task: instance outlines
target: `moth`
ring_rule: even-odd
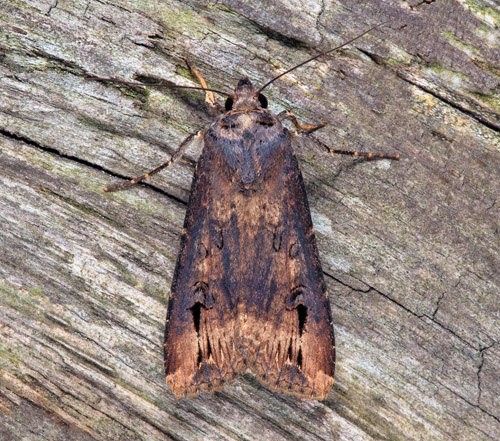
[[[308,202],[298,162],[293,151],[290,132],[281,122],[290,118],[297,129],[308,132],[324,126],[301,125],[289,110],[274,116],[267,108],[267,100],[261,91],[284,74],[356,40],[382,23],[339,46],[309,59],[273,78],[257,91],[247,77],[240,79],[233,93],[227,95],[225,108],[208,129],[186,139],[168,162],[131,181],[104,187],[108,191],[118,190],[140,182],[172,164],[195,136],[203,138],[204,146],[194,174],[168,306],[164,346],[164,361],[166,380],[176,397],[195,396],[201,391],[215,391],[247,369],[272,390],[318,400],[325,399],[334,382],[335,346],[331,311],[318,253]],[[210,105],[217,108],[213,93],[199,72],[188,63],[192,72],[198,79]],[[330,152],[375,158],[398,159],[399,155],[390,155],[330,150]]]

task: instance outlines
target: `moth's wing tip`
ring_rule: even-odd
[[[255,376],[259,382],[271,390],[275,392],[296,396],[297,398],[321,401],[327,399],[334,383],[334,377],[325,378],[325,383],[319,387],[311,388],[313,387],[301,385],[296,382],[292,383],[284,379],[279,380],[276,376],[264,376],[255,373]],[[191,398],[195,398],[199,396],[201,392],[214,393],[221,390],[227,385],[231,383],[240,373],[235,373],[225,378],[213,380],[213,381],[181,386],[175,385],[167,377],[166,381],[174,394],[176,399]]]
[[[270,389],[277,392],[295,396],[302,399],[316,400],[321,401],[327,398],[334,382],[334,377],[325,375],[323,379],[325,381],[319,386],[312,386],[305,384],[301,384],[296,381],[289,381],[285,378],[281,378],[281,375],[271,376],[262,377],[262,375],[256,374],[256,378],[263,384]]]
[[[213,393],[223,389],[225,385],[230,383],[241,373],[239,369],[228,373],[223,376],[206,380],[196,380],[192,378],[190,383],[184,381],[180,384],[175,380],[178,380],[178,375],[174,374],[170,374],[166,376],[166,382],[174,394],[176,399],[185,398],[191,398],[198,397],[201,392]]]

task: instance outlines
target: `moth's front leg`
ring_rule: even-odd
[[[203,138],[205,132],[199,131],[190,135],[182,142],[172,155],[170,159],[164,163],[158,166],[152,170],[140,176],[134,178],[130,180],[105,186],[103,189],[107,192],[111,192],[128,188],[139,183],[145,179],[148,179],[162,170],[172,165],[175,161],[181,157],[189,143],[196,138]]]
[[[318,140],[315,140],[319,143],[332,155],[338,154],[349,155],[355,157],[362,157],[369,160],[382,159],[389,159],[398,160],[400,156],[399,153],[394,154],[369,152],[351,151],[337,149],[333,149],[322,142]],[[325,126],[328,123],[323,122],[318,125],[303,125],[298,122],[296,117],[292,112],[285,110],[276,115],[278,120],[282,121],[286,119],[291,119],[297,130],[303,131],[310,133]]]
[[[393,154],[387,153],[371,152],[351,151],[336,149],[334,149],[319,140],[315,140],[323,147],[333,156],[336,154],[340,154],[347,155],[355,157],[362,157],[367,159],[365,160],[373,160],[386,159],[399,160],[401,154],[397,153]]]
[[[303,125],[299,123],[294,113],[290,111],[286,110],[284,110],[277,115],[277,119],[281,121],[288,119],[292,120],[293,123],[295,127],[299,130],[309,132],[309,133],[323,127],[328,123],[324,122],[323,122],[317,125]]]
[[[220,113],[223,111],[222,107],[216,100],[214,93],[211,91],[205,90],[205,101],[211,109],[214,109]],[[197,79],[202,87],[202,88],[206,89],[208,88],[207,84],[205,80],[201,74],[189,61],[186,56],[184,59],[190,71]]]

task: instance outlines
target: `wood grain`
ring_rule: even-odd
[[[186,1],[4,0],[0,4],[0,434],[2,440],[447,440],[451,441],[500,439],[500,179],[500,8],[492,0],[381,1]],[[164,382],[161,347],[168,295],[192,176],[200,145],[192,145],[183,161],[131,191],[103,193],[103,185],[140,174],[164,161],[188,134],[211,123],[202,93],[125,87],[88,80],[89,74],[126,80],[141,76],[195,85],[182,58],[187,55],[213,87],[229,92],[244,74],[258,85],[290,66],[391,17],[393,22],[336,54],[287,75],[266,90],[272,112],[292,109],[303,123],[329,122],[323,130],[296,142],[330,296],[337,341],[336,383],[326,402],[302,400],[270,392],[248,374],[220,393],[176,401]],[[341,149],[401,153],[400,162],[369,162],[327,155],[320,142]]]

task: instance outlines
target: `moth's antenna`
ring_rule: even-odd
[[[338,46],[312,57],[296,65],[275,77],[266,83],[259,89],[257,93],[259,93],[273,82],[288,73],[300,67],[309,62],[342,48],[351,43],[357,40],[366,34],[377,28],[381,27],[385,25],[392,20],[387,20],[372,27],[360,34],[354,37]]]
[[[122,84],[132,86],[155,87],[162,87],[180,89],[193,89],[198,90],[209,91],[221,94],[227,96],[231,96],[231,94],[226,92],[221,91],[204,87],[196,86],[187,86],[177,85],[166,83],[144,83],[132,81],[127,81],[110,78],[105,78],[92,76],[88,76],[87,79],[103,82],[110,82]]]

